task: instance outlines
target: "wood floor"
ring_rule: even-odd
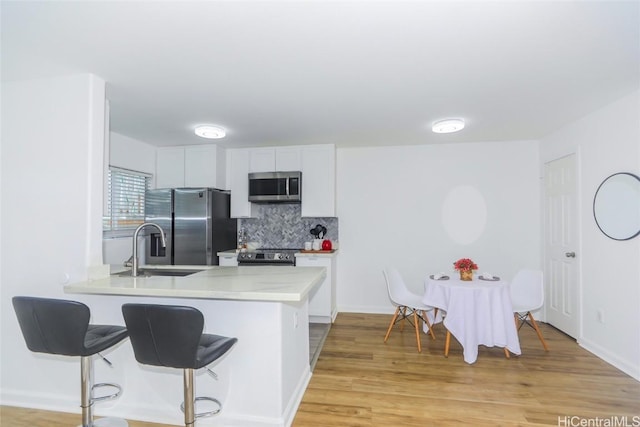
[[[544,351],[533,330],[525,326],[520,332],[522,355],[505,359],[502,349],[481,347],[477,362],[471,366],[463,362],[460,344],[452,340],[449,358],[443,358],[445,332],[441,324],[435,327],[436,341],[422,334],[422,354],[417,353],[414,331],[408,327],[401,331],[394,329],[387,343],[382,343],[391,315],[339,314],[325,341],[308,388],[293,423],[293,427],[403,426],[408,427],[473,425],[482,426],[640,425],[640,383],[579,347],[574,340],[545,324],[540,325],[550,348],[548,354]],[[9,427],[69,427],[78,425],[79,415],[3,407],[0,413],[0,425]],[[166,425],[130,421],[130,427],[170,427]]]
[[[579,347],[574,340],[547,325],[540,324],[551,352],[545,353],[533,329],[525,326],[520,332],[522,355],[506,359],[502,349],[481,347],[477,362],[471,365],[464,363],[460,346],[453,338],[448,359],[443,357],[445,332],[441,323],[435,327],[436,341],[422,334],[422,354],[417,353],[415,334],[412,328],[394,329],[385,345],[383,340],[391,315],[339,314],[325,342],[310,383],[293,423],[293,427],[400,426],[406,427],[443,426],[532,426],[587,425],[583,424],[559,424],[558,417],[601,418],[626,415],[629,426],[634,420],[640,426],[640,383]]]

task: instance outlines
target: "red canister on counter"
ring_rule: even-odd
[[[331,250],[332,248],[332,244],[330,240],[326,239],[322,242],[322,250]]]

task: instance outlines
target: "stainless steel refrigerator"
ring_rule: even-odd
[[[162,248],[159,234],[151,228],[146,237],[146,264],[185,265],[218,265],[218,252],[236,248],[237,242],[237,219],[230,219],[230,193],[221,190],[209,188],[178,188],[150,190],[145,195],[145,222],[155,222],[165,231],[166,247]]]

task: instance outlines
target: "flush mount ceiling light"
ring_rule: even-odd
[[[432,131],[436,133],[450,133],[459,131],[463,129],[465,125],[464,120],[460,119],[448,119],[435,122],[432,127]]]
[[[212,125],[202,125],[195,128],[195,134],[203,138],[212,139],[217,139],[224,138],[227,132],[222,128],[218,126]]]

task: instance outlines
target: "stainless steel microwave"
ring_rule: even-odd
[[[249,194],[248,198],[249,202],[260,203],[297,203],[301,202],[301,177],[302,173],[299,171],[288,171],[284,172],[269,172],[249,173]]]

